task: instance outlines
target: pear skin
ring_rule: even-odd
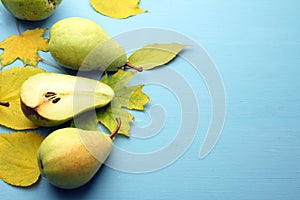
[[[92,70],[98,70],[105,71],[108,69],[116,71],[120,67],[126,64],[127,60],[126,54],[123,48],[106,33],[104,29],[95,22],[88,19],[77,17],[72,17],[63,19],[55,23],[50,29],[49,50],[52,56],[58,63],[64,67],[75,70],[81,70],[85,71]]]
[[[65,128],[57,130],[51,133],[41,144],[37,154],[38,165],[42,176],[43,176],[52,184],[57,187],[64,189],[74,189],[84,185],[94,176],[111,152],[113,146],[112,139],[117,133],[121,125],[120,119],[118,121],[118,125],[115,131],[110,135],[96,131],[90,131],[74,128]]]
[[[58,7],[62,0],[47,0],[49,1],[41,0],[1,0],[5,8],[13,15],[17,18],[22,20],[37,21],[45,19],[51,16],[56,9]]]

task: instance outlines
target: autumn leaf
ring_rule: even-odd
[[[140,1],[141,0],[90,0],[90,2],[93,8],[100,13],[106,16],[108,16],[114,18],[127,18],[134,15],[146,12],[148,11],[140,9],[138,5]]]
[[[40,73],[45,71],[37,68],[25,67],[27,68],[13,67],[15,68],[8,69],[0,72],[0,124],[13,129],[18,130],[22,130],[36,128],[37,126],[28,119],[26,118],[21,109],[20,100],[20,90],[21,86],[26,79],[35,74]]]
[[[168,43],[162,44],[154,43],[156,44],[151,44],[144,47],[134,52],[128,59],[130,64],[134,66],[141,67],[145,70],[153,69],[153,68],[166,64],[175,58],[179,52],[187,46],[187,45],[180,44],[176,43]]]
[[[70,126],[73,127],[85,130],[97,131],[98,129],[98,120],[96,114],[94,110],[89,110],[91,111],[88,111],[76,116],[72,119],[71,124]]]
[[[15,132],[17,133],[5,134],[0,134],[0,178],[7,183],[16,186],[26,187],[31,185],[35,183],[39,179],[40,173],[38,166],[37,157],[37,151],[40,145],[44,138],[44,136],[34,132]]]
[[[130,135],[130,123],[134,120],[134,116],[125,109],[138,110],[144,110],[144,106],[150,101],[149,97],[144,93],[142,91],[143,85],[129,86],[125,85],[135,76],[136,72],[120,70],[114,74],[109,78],[106,74],[101,80],[102,82],[107,84],[112,87],[115,93],[115,96],[109,105],[106,106],[97,110],[98,119],[109,131],[113,131],[117,125],[116,121],[116,117],[121,117],[122,125],[119,133],[128,136]]]
[[[0,42],[0,49],[3,49],[4,51],[0,56],[0,61],[2,65],[0,68],[1,68],[8,65],[12,63],[17,59],[21,59],[24,64],[33,66],[37,66],[39,61],[39,56],[37,51],[41,50],[44,51],[48,51],[48,39],[42,37],[47,29],[45,28],[37,28],[33,30],[28,30],[26,31],[22,34],[17,35],[13,35],[5,39],[4,41]]]

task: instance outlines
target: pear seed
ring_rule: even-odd
[[[52,92],[47,92],[45,95],[46,98],[52,97],[56,95],[56,93]]]
[[[59,98],[55,98],[52,102],[54,104],[58,103],[61,99],[62,98],[57,97]]]

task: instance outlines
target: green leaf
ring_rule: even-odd
[[[71,122],[71,127],[77,128],[85,130],[97,131],[98,129],[98,120],[96,114],[94,110],[92,110],[83,113],[77,116],[75,116]]]
[[[113,99],[110,104],[104,107],[97,110],[97,115],[98,119],[108,130],[112,132],[115,128],[117,124],[115,119],[120,116],[122,123],[119,133],[128,136],[130,135],[130,123],[134,120],[134,116],[125,109],[138,110],[144,110],[144,106],[151,100],[146,94],[142,92],[143,85],[129,86],[125,85],[135,76],[136,72],[131,71],[127,72],[122,70],[120,70],[110,77],[106,74],[101,80],[102,82],[107,84],[114,89],[115,95]]]
[[[134,52],[128,59],[130,64],[134,66],[141,67],[145,70],[153,69],[153,68],[166,64],[175,58],[179,52],[187,46],[187,45],[180,44],[176,43],[168,43],[162,44],[154,43],[156,44],[151,44],[144,47]]]
[[[146,109],[144,107],[149,101],[150,100],[146,94],[142,92],[143,85],[138,85],[140,86],[130,86],[133,88],[131,88],[133,92],[132,92],[127,106],[125,107],[132,110],[142,110]]]
[[[109,105],[105,107],[98,110],[97,113],[98,118],[99,122],[105,126],[110,132],[113,132],[117,125],[116,120],[117,116],[118,117],[121,119],[122,123],[121,127],[119,131],[119,134],[124,134],[122,135],[129,136],[130,134],[130,124],[133,120],[134,122],[134,116],[129,113],[125,110],[121,108],[119,108],[111,109],[113,108]]]

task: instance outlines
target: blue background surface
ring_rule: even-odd
[[[73,16],[85,17],[96,21],[112,36],[132,30],[151,27],[172,30],[187,36],[203,47],[216,65],[223,81],[226,92],[226,107],[227,111],[225,123],[220,139],[212,152],[204,159],[199,159],[199,150],[210,122],[210,97],[202,77],[193,72],[193,68],[180,57],[168,65],[184,76],[194,90],[198,100],[201,114],[197,134],[192,144],[182,156],[169,166],[153,172],[136,174],[123,172],[104,165],[90,183],[79,189],[71,191],[60,190],[52,186],[43,178],[34,186],[26,189],[13,187],[0,180],[0,199],[6,200],[25,199],[137,199],[250,199],[286,199],[293,200],[300,199],[300,97],[299,93],[300,61],[300,15],[299,10],[300,4],[298,0],[255,0],[249,1],[231,0],[223,1],[219,0],[159,1],[141,0],[140,7],[150,12],[122,20],[112,19],[96,13],[90,6],[88,1],[78,1],[64,0],[52,17],[45,21],[33,23],[23,22],[20,25],[22,31],[37,27],[50,27],[57,20]],[[147,152],[156,150],[172,140],[180,122],[180,109],[174,95],[162,88],[154,85],[145,85],[145,91],[152,99],[146,110],[157,103],[166,109],[166,121],[164,127],[152,138],[142,140],[134,137],[129,139],[122,137],[117,138],[116,145],[134,152]],[[14,19],[0,4],[0,40],[17,33]],[[152,122],[149,115],[142,113],[136,113],[136,125],[144,125]],[[43,53],[44,57],[51,59],[49,53]],[[1,132],[11,132],[1,127]],[[47,69],[46,65],[40,63],[41,67]],[[19,61],[13,65],[21,65]]]

